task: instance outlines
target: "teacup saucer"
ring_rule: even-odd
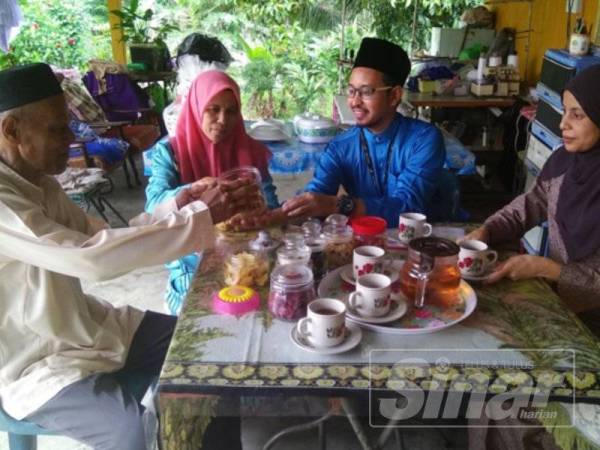
[[[298,333],[296,325],[293,326],[290,334],[291,338],[295,345],[304,350],[310,352],[324,355],[342,353],[351,350],[359,344],[362,338],[362,332],[359,326],[353,323],[346,322],[346,335],[342,343],[333,347],[316,347]]]
[[[356,281],[354,277],[352,264],[345,265],[340,271],[340,277],[346,282],[352,285],[356,285]],[[386,270],[382,273],[389,277],[392,283],[398,280],[399,274],[399,270],[395,270],[391,273]]]
[[[348,320],[358,323],[363,323],[380,324],[392,322],[402,317],[407,312],[407,306],[405,300],[400,300],[392,299],[391,302],[390,311],[386,315],[379,317],[364,317],[358,314],[357,311],[348,308],[346,314]]]
[[[484,281],[488,279],[492,273],[492,271],[491,271],[481,275],[461,274],[461,276],[464,280],[477,282],[478,281]]]
[[[399,250],[406,250],[408,247],[407,243],[406,243],[402,241],[398,238],[391,236],[387,236],[386,246],[388,249]]]

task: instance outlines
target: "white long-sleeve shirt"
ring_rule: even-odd
[[[40,407],[65,387],[94,373],[115,371],[123,366],[133,336],[143,317],[143,312],[131,307],[116,308],[106,302],[83,293],[79,279],[101,280],[119,276],[135,268],[163,263],[185,254],[212,246],[214,241],[213,226],[209,210],[202,202],[195,202],[177,211],[173,201],[157,208],[153,215],[143,214],[132,220],[130,228],[98,230],[82,210],[69,199],[53,177],[44,177],[38,185],[33,185],[0,161],[0,400],[3,410],[17,419],[22,419]]]

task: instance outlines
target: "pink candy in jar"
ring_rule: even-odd
[[[271,280],[268,307],[273,316],[285,320],[296,320],[306,315],[306,310],[307,304],[315,298],[315,295],[312,271],[305,265],[301,264],[285,264],[274,269],[271,275]]]

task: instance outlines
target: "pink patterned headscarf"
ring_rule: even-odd
[[[254,166],[265,176],[268,172],[268,161],[271,155],[265,145],[253,139],[246,133],[241,112],[240,90],[236,82],[224,72],[218,71],[207,71],[200,74],[192,83],[189,94],[184,103],[177,123],[175,135],[170,140],[179,168],[182,183],[191,183],[203,177],[210,176],[216,177],[221,173],[240,166]],[[232,90],[240,109],[237,120],[230,135],[216,145],[202,131],[201,124],[205,108],[212,98],[224,90]]]

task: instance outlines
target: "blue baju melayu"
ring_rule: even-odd
[[[331,141],[318,162],[313,179],[306,187],[306,191],[329,195],[336,195],[340,186],[352,197],[361,199],[365,203],[368,214],[385,218],[389,227],[397,227],[399,214],[405,212],[419,212],[428,214],[435,208],[434,199],[443,170],[445,158],[445,149],[442,135],[436,127],[422,121],[404,117],[397,113],[394,119],[387,129],[378,134],[371,132],[368,128],[356,126],[337,136]]]

